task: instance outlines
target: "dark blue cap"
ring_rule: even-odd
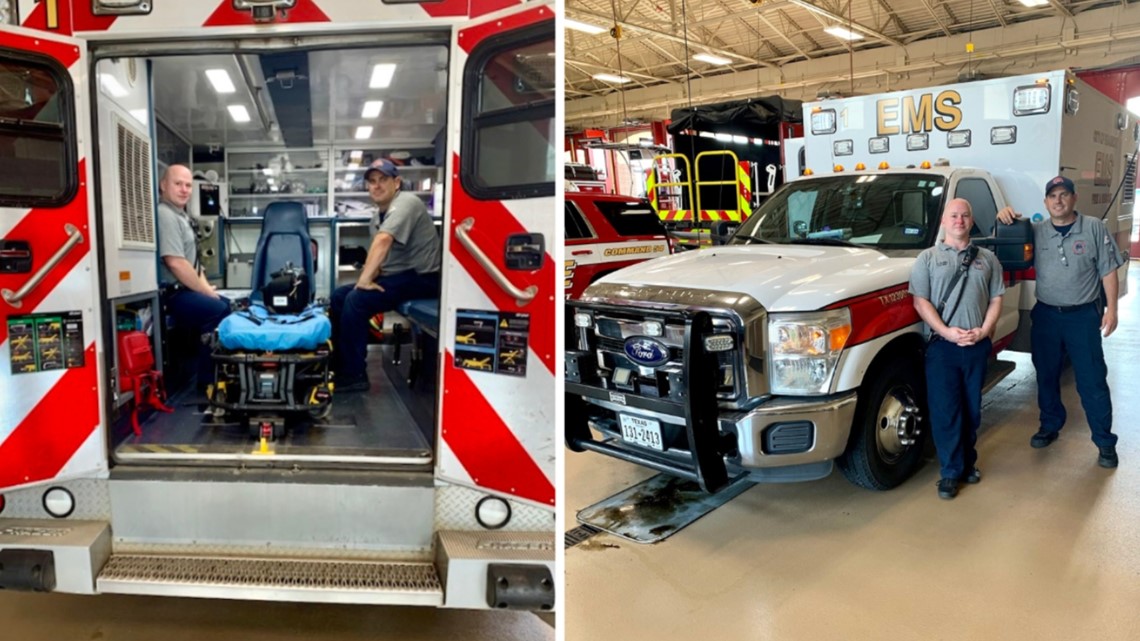
[[[1076,193],[1074,184],[1072,180],[1066,177],[1060,175],[1053,178],[1046,183],[1045,192],[1046,197],[1055,187],[1063,187],[1070,193]]]
[[[369,168],[364,173],[363,177],[365,181],[367,181],[371,173],[377,171],[391,177],[398,177],[398,170],[396,165],[387,159],[382,158],[373,162]]]

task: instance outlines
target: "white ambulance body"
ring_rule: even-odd
[[[555,237],[554,3],[480,0],[392,3],[359,0],[211,0],[202,2],[19,0],[0,27],[0,588],[277,600],[547,610],[554,606],[554,305],[557,280],[550,252]],[[126,310],[150,333],[156,352],[168,342],[159,306],[155,209],[158,177],[166,163],[227,154],[227,174],[219,181],[230,218],[210,219],[212,233],[257,236],[257,216],[238,219],[239,201],[298,200],[310,207],[309,227],[319,249],[318,294],[328,297],[339,265],[337,239],[368,222],[338,220],[332,204],[366,196],[348,174],[360,170],[358,149],[422,147],[418,156],[433,157],[431,133],[388,123],[415,116],[437,126],[434,163],[403,152],[405,188],[428,200],[443,238],[442,292],[434,322],[410,319],[419,383],[404,383],[404,369],[357,397],[333,395],[336,406],[352,408],[339,425],[313,424],[269,444],[170,398],[175,411],[142,413],[141,435],[124,422],[136,401],[120,388],[116,339]],[[194,138],[211,90],[197,58],[247,63],[233,83],[263,131],[255,145],[231,122],[221,139]],[[419,71],[395,71],[396,84],[414,91],[416,80],[438,92],[418,108],[389,93],[383,117],[340,102],[367,91],[377,93],[371,65],[340,71],[337,60],[378,59],[391,52]],[[328,114],[329,122],[313,123],[307,149],[280,143],[289,108]],[[469,358],[475,347],[457,339],[468,322],[491,323],[490,360]],[[159,92],[183,91],[190,113],[183,123],[154,114]],[[272,71],[266,60],[298,54],[311,68]],[[253,186],[264,176],[297,176],[289,192]],[[280,102],[277,92],[300,88],[312,92],[302,105]],[[373,346],[369,360],[391,362],[393,346]]]

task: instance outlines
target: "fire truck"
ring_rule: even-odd
[[[555,15],[552,1],[477,0],[387,3],[352,0],[214,0],[182,3],[139,0],[17,0],[0,6],[0,205],[0,588],[269,600],[551,610],[555,605],[554,314],[558,280],[550,249],[555,233]],[[156,209],[161,173],[172,164],[186,164],[196,176],[189,214],[198,225],[200,267],[218,288],[240,297],[262,226],[281,201],[306,213],[318,298],[356,279],[352,248],[369,243],[369,203],[361,170],[382,157],[398,165],[404,190],[423,199],[443,240],[440,300],[418,300],[396,314],[405,340],[369,348],[370,392],[332,396],[331,408],[290,417],[281,438],[252,438],[246,425],[206,403],[184,372],[200,337],[184,335],[161,306]]]
[[[747,219],[755,209],[785,181],[785,167],[798,162],[798,157],[788,157],[787,141],[802,137],[801,101],[768,96],[707,105],[680,108],[673,111],[667,131],[672,135],[672,152],[654,156],[652,168],[647,173],[646,192],[652,206],[684,249],[724,243],[735,228]]]
[[[1060,172],[1075,180],[1081,213],[1102,217],[1123,249],[1131,227],[1138,127],[1127,111],[1066,71],[1045,73],[804,104],[806,176],[786,183],[741,226],[728,245],[648,261],[601,278],[567,306],[565,437],[570,450],[597,452],[696,481],[712,492],[743,476],[756,483],[821,479],[838,466],[851,483],[871,489],[888,490],[903,482],[922,464],[926,413],[921,324],[907,290],[914,257],[937,240],[943,204],[957,196],[971,202],[976,223],[972,237],[995,248],[1009,283],[994,338],[995,354],[1024,336],[1034,296],[1032,231],[1027,220],[1015,226],[994,225],[997,212],[1008,205],[1032,220],[1044,219],[1044,184]],[[994,359],[986,383],[993,386],[1013,365]],[[1119,269],[1122,293],[1128,271]]]

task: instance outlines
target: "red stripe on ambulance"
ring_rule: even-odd
[[[498,20],[494,20],[465,29],[459,34],[458,43],[465,53],[469,53],[476,45],[492,35],[499,32],[526,26],[554,16],[548,7],[538,7],[532,10],[508,16]],[[503,6],[513,6],[516,2],[509,2]],[[424,4],[425,9],[429,11],[430,4]]]
[[[914,308],[912,296],[907,292],[909,285],[904,283],[829,305],[824,309],[840,309],[848,306],[851,312],[852,326],[852,333],[847,342],[847,346],[857,345],[897,331],[920,321],[918,314]]]
[[[298,0],[294,7],[278,14],[275,23],[297,23],[330,22],[329,17],[316,5],[315,0]],[[251,11],[240,11],[234,8],[232,0],[223,0],[211,16],[204,22],[202,26],[224,26],[253,25],[254,23]]]
[[[443,367],[446,371],[444,397],[451,400],[443,403],[442,437],[471,477],[478,486],[553,506],[555,494],[553,485],[495,410],[465,370],[454,367],[454,354],[446,350]]]
[[[69,67],[79,60],[80,52],[76,46],[51,40],[6,33],[3,38],[3,46],[15,49],[36,51],[41,54],[59,61],[64,67]]]
[[[86,348],[84,366],[80,368],[68,369],[45,396],[0,445],[0,487],[17,486],[53,478],[60,472],[76,452],[98,427],[99,415],[96,391],[98,362],[93,343]],[[51,438],[44,438],[44,431],[50,431]]]

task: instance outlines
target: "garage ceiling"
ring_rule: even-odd
[[[1076,66],[1061,59],[1093,40],[1077,41],[1103,31],[1102,44],[1119,46],[1140,36],[1121,32],[1129,18],[1140,27],[1140,8],[1134,9],[1130,0],[1024,0],[1041,4],[1032,8],[1017,0],[758,0],[600,0],[566,0],[566,18],[605,29],[594,34],[566,28],[566,91],[568,124],[588,122],[592,117],[612,125],[632,116],[667,117],[668,107],[689,102],[715,102],[726,99],[725,93],[709,88],[745,87],[744,95],[780,93],[790,97],[813,97],[818,90],[859,88],[855,80],[874,76],[894,88],[902,88],[914,70],[936,67],[943,79],[993,68],[998,60],[1003,73],[1020,73],[1039,66]],[[729,64],[713,64],[692,58],[703,53],[727,59]],[[624,85],[594,77],[599,74],[621,75],[629,80]],[[849,40],[836,35],[835,26],[852,32],[857,39]],[[615,24],[622,26],[622,38],[614,39],[608,31]],[[967,42],[978,42],[977,53],[967,53]],[[1033,58],[1022,67],[1015,62],[1020,57]]]

